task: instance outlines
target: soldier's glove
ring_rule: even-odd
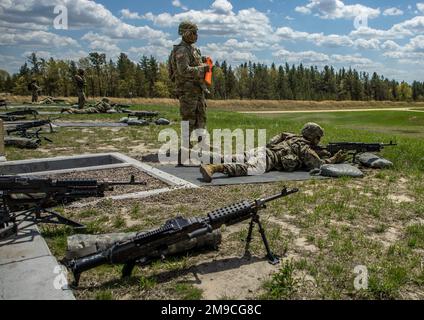
[[[347,160],[348,154],[342,150],[339,150],[331,159],[335,162],[331,162],[335,164],[341,163]]]
[[[203,64],[200,66],[200,70],[205,73],[209,71],[210,70],[210,66],[207,64]]]

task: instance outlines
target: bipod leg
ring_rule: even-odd
[[[249,225],[249,228],[247,237],[245,241],[246,241],[245,248],[245,252],[244,257],[250,257],[249,247],[252,239],[252,234],[254,226],[254,218],[252,218]]]
[[[275,265],[279,263],[280,261],[271,251],[266,236],[265,231],[259,219],[259,216],[255,216],[254,219],[254,221],[258,224],[260,233],[265,247],[267,252],[267,257],[269,261],[270,264]]]
[[[122,269],[122,278],[127,278],[131,276],[134,268],[136,264],[136,262],[134,261],[130,261],[125,264]]]
[[[81,229],[85,228],[85,226],[81,224],[69,219],[64,217],[56,212],[47,210],[43,210],[50,215],[43,217],[37,217],[37,222],[45,223],[58,224],[67,225],[72,227],[76,229]]]

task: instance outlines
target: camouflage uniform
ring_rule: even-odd
[[[84,94],[85,82],[85,78],[83,73],[81,72],[80,72],[74,76],[74,79],[76,83],[77,88],[78,102],[79,109],[83,109],[85,105],[86,99],[85,92]]]
[[[94,106],[84,109],[79,109],[73,108],[63,109],[62,112],[67,112],[71,114],[86,114],[103,113],[107,113],[108,111],[113,109],[111,105],[109,104],[109,100],[105,98],[101,100],[103,101],[97,102]]]
[[[319,167],[327,162],[320,158],[321,151],[313,146],[310,141],[301,136],[289,133],[283,133],[274,137],[269,143],[266,148],[262,149],[258,148],[245,155],[245,163],[238,163],[224,164],[224,173],[230,176],[244,176],[248,175],[248,170],[257,170],[260,172],[268,172],[274,170],[292,172],[301,169],[311,170]],[[266,162],[257,161],[257,157],[260,157],[260,152],[264,152]]]
[[[206,115],[206,108],[207,108],[204,91],[204,79],[206,67],[210,67],[204,63],[205,58],[201,56],[201,52],[194,45],[189,43],[184,39],[184,33],[191,30],[197,32],[197,28],[194,24],[183,22],[180,26],[179,34],[183,35],[183,39],[180,44],[175,46],[170,57],[171,78],[174,79],[177,88],[176,93],[180,102],[180,113],[183,121],[188,121],[190,133],[196,129],[205,129],[207,120]]]
[[[42,89],[37,85],[36,81],[32,81],[30,85],[30,87],[32,94],[32,103],[37,103],[38,101],[38,97],[39,91]]]

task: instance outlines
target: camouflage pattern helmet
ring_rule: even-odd
[[[318,137],[320,138],[323,137],[324,133],[324,131],[322,127],[315,123],[310,122],[310,123],[305,124],[301,132],[302,136],[306,139],[311,141]]]
[[[83,75],[85,74],[85,70],[81,68],[77,70],[78,74]]]
[[[107,103],[111,102],[110,101],[108,98],[104,97],[104,99],[103,97],[101,101]]]
[[[178,30],[178,34],[182,36],[187,31],[197,31],[198,29],[197,25],[196,24],[189,21],[184,21],[180,23]]]

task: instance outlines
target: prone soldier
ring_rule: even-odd
[[[292,172],[301,169],[311,170],[316,168],[320,168],[322,164],[334,164],[344,162],[347,156],[342,150],[337,153],[332,157],[329,152],[319,147],[319,143],[324,134],[324,130],[317,123],[306,123],[303,128],[300,135],[284,132],[272,138],[265,148],[260,148],[254,149],[244,155],[244,162],[239,163],[235,162],[231,163],[203,165],[199,168],[205,182],[211,182],[215,173],[223,173],[231,177],[242,176],[247,176],[251,172],[268,172],[274,170]],[[259,160],[262,154],[264,161]]]

